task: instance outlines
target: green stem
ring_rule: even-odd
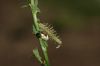
[[[45,58],[45,66],[50,66],[48,57],[47,46],[46,47],[47,43],[47,42],[40,38],[40,40],[39,38],[40,43],[43,53],[43,54]]]
[[[36,13],[35,13],[33,13],[34,24],[37,31],[41,30],[39,28],[38,22],[37,15]]]
[[[35,33],[40,32],[40,30],[38,22],[37,13],[38,11],[34,9],[36,9],[35,5],[36,7],[35,2],[35,0],[31,0],[31,4],[30,2],[31,5],[30,5],[32,12],[34,23],[33,28]],[[44,66],[50,66],[49,63],[47,51],[47,41],[43,40],[42,38],[38,38],[38,39],[40,43],[41,47],[45,60]]]

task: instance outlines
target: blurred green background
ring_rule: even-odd
[[[57,32],[58,34],[61,38],[63,42],[63,47],[59,48],[61,49],[55,49],[56,45],[53,44],[56,44],[52,41],[49,41],[49,52],[48,50],[51,66],[100,66],[100,1],[98,0],[39,0],[39,7],[41,11],[38,16],[42,22],[51,24]],[[30,8],[22,8],[22,6],[27,4],[26,1],[27,0],[0,0],[0,66],[40,66],[37,62],[35,57],[33,57],[33,53],[32,52],[33,48],[37,47],[41,48],[40,47],[36,38],[32,33],[32,17]]]

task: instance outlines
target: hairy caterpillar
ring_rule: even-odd
[[[51,26],[47,24],[43,24],[39,22],[39,27],[41,31],[46,33],[49,37],[49,38],[53,40],[57,43],[60,44],[55,48],[59,48],[62,44],[62,42],[59,38],[59,36],[57,36],[57,34],[55,30],[54,31],[53,27],[49,27]]]

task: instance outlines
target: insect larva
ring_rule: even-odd
[[[59,38],[59,36],[57,36],[56,31],[53,29],[54,28],[47,24],[46,25],[41,23],[39,23],[39,26],[42,31],[46,33],[49,37],[50,38],[55,41],[55,42],[59,44],[59,48],[60,46],[62,43],[62,42]],[[58,48],[58,47],[57,46],[57,48]]]

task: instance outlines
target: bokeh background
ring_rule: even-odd
[[[39,15],[40,20],[41,18],[41,22],[43,22],[48,23],[53,25],[55,30],[57,30],[58,35],[60,36],[63,42],[63,47],[62,47],[58,49],[55,48],[56,46],[54,42],[53,41],[49,41],[49,50],[48,50],[51,66],[100,66],[100,1],[98,0],[39,0],[39,7],[41,11]],[[22,6],[27,4],[26,1],[27,0],[0,0],[0,66],[40,66],[37,62],[36,58],[34,57],[33,56],[32,50],[36,47],[40,48],[40,47],[36,38],[32,33],[32,26],[33,22],[31,13],[30,8],[22,8]]]

